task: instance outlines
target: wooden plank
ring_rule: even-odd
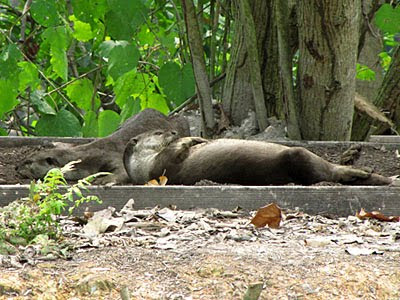
[[[75,144],[82,144],[90,142],[94,140],[94,138],[84,138],[62,137],[0,137],[0,147],[9,147],[32,146],[47,146],[54,142],[70,143]]]
[[[274,202],[286,209],[293,209],[298,208],[302,211],[311,214],[328,214],[342,216],[353,215],[362,208],[368,211],[379,210],[388,215],[400,215],[400,187],[350,186],[273,186],[269,187],[231,186],[172,186],[158,187],[136,186],[115,186],[111,187],[93,186],[89,188],[91,193],[100,197],[103,201],[102,205],[92,204],[86,206],[91,210],[99,210],[111,206],[120,209],[131,198],[135,200],[135,209],[153,208],[157,205],[164,207],[175,204],[179,209],[212,208],[231,210],[239,206],[246,210],[255,210],[269,203]],[[2,185],[0,189],[0,206],[3,206],[19,197],[27,196],[29,186],[15,185]],[[85,209],[86,205],[76,212],[80,213]]]
[[[400,136],[392,135],[371,135],[369,138],[370,143],[371,142],[378,143],[400,143]]]

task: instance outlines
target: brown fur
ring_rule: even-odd
[[[272,143],[231,139],[221,139],[210,141],[195,137],[178,138],[163,140],[171,135],[167,131],[157,136],[159,143],[156,147],[153,142],[151,154],[147,155],[146,141],[152,139],[152,132],[148,132],[135,138],[135,142],[129,146],[142,145],[134,150],[136,154],[131,156],[126,152],[124,160],[125,167],[134,184],[140,184],[164,174],[168,177],[168,183],[177,184],[191,185],[201,180],[205,179],[221,183],[230,183],[248,185],[262,185],[294,183],[308,185],[323,181],[338,182],[348,184],[386,185],[391,183],[392,179],[375,174],[371,174],[366,171],[345,166],[333,164],[325,160],[302,147],[288,147],[283,145]],[[146,170],[141,176],[137,176],[137,169]]]
[[[123,165],[123,153],[126,144],[132,137],[149,130],[160,129],[177,131],[182,136],[189,135],[189,127],[187,121],[182,117],[174,117],[168,118],[156,110],[150,109],[146,109],[129,119],[114,133],[107,137],[98,139],[88,144],[73,146],[66,144],[59,144],[55,148],[35,153],[23,161],[17,170],[22,176],[35,179],[43,177],[49,169],[56,167],[61,167],[71,161],[81,160],[74,170],[65,174],[66,180],[76,180],[98,172],[111,172],[112,175],[99,178],[96,182],[101,184],[108,183],[126,183],[130,181]]]

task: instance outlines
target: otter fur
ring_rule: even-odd
[[[21,176],[34,179],[42,178],[50,168],[61,167],[71,161],[75,161],[80,160],[75,169],[65,174],[66,180],[77,180],[98,172],[109,172],[113,174],[96,179],[96,183],[101,184],[111,183],[120,184],[129,182],[129,178],[125,170],[123,163],[123,154],[126,144],[131,138],[149,130],[162,129],[175,131],[181,136],[185,136],[189,135],[189,126],[187,120],[180,116],[167,117],[158,111],[151,109],[145,109],[136,115],[130,118],[115,132],[109,136],[101,138],[87,144],[74,146],[69,144],[58,143],[54,148],[34,153],[21,162],[21,164],[17,167],[17,171]]]
[[[167,177],[169,183],[174,184],[192,185],[201,180],[210,180],[214,182],[248,185],[275,185],[292,183],[305,185],[309,185],[323,181],[362,185],[387,185],[391,183],[392,179],[376,174],[372,174],[363,170],[331,163],[302,147],[290,147],[274,143],[231,139],[206,140],[198,137],[186,137],[180,138],[172,131],[159,131],[153,132],[148,132],[131,139],[125,150],[124,157],[124,164],[133,184],[142,184],[163,174]]]

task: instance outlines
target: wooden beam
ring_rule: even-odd
[[[99,196],[103,201],[102,205],[92,204],[82,206],[76,213],[80,214],[87,207],[94,212],[112,205],[119,211],[130,198],[135,199],[135,209],[151,208],[158,205],[162,207],[174,205],[179,209],[208,208],[214,208],[230,210],[240,207],[247,211],[256,209],[272,202],[276,203],[284,209],[293,209],[297,208],[301,211],[311,214],[325,214],[341,216],[353,215],[362,208],[368,211],[380,210],[387,215],[400,215],[400,187],[377,186],[265,186],[261,187],[239,186],[168,186],[160,187],[138,186],[115,186],[109,187],[93,186],[89,188],[90,194]],[[4,206],[17,198],[27,196],[29,185],[1,185],[0,190],[0,206]]]
[[[369,141],[375,143],[400,143],[400,136],[394,135],[372,135],[369,137]]]

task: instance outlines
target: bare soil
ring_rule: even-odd
[[[298,213],[289,213],[282,223],[280,229],[255,229],[249,224],[250,214],[229,218],[213,218],[203,213],[201,217],[182,222],[165,222],[161,220],[147,220],[143,227],[136,226],[134,231],[100,235],[98,240],[77,238],[77,232],[65,238],[76,246],[69,259],[39,257],[26,261],[17,259],[17,263],[12,263],[12,259],[0,255],[0,299],[122,299],[193,299],[241,299],[253,284],[262,283],[262,291],[259,299],[400,299],[400,223],[386,223],[373,220],[360,220],[351,216],[347,218],[326,218],[322,216],[309,216]],[[400,174],[400,160],[396,149],[382,146],[364,145],[353,165],[367,167],[383,175],[391,176]],[[22,146],[17,148],[0,148],[0,184],[30,183],[28,179],[19,178],[14,167],[27,155],[43,148]],[[306,147],[328,160],[337,163],[348,146],[319,146]],[[75,231],[79,232],[81,228],[75,225]]]
[[[249,287],[257,283],[262,285],[260,299],[400,299],[400,223],[382,223],[375,220],[360,220],[354,217],[332,219],[319,216],[310,216],[296,212],[287,214],[279,229],[256,229],[249,223],[250,215],[245,214],[231,215],[216,211],[169,211],[164,212],[167,221],[149,212],[145,218],[126,223],[126,229],[87,237],[81,233],[85,230],[76,225],[66,230],[66,239],[76,247],[69,260],[55,259],[52,255],[43,256],[30,254],[34,248],[25,249],[19,256],[31,257],[22,262],[8,262],[0,256],[0,299],[120,299],[121,293],[130,294],[131,299],[242,299]]]

